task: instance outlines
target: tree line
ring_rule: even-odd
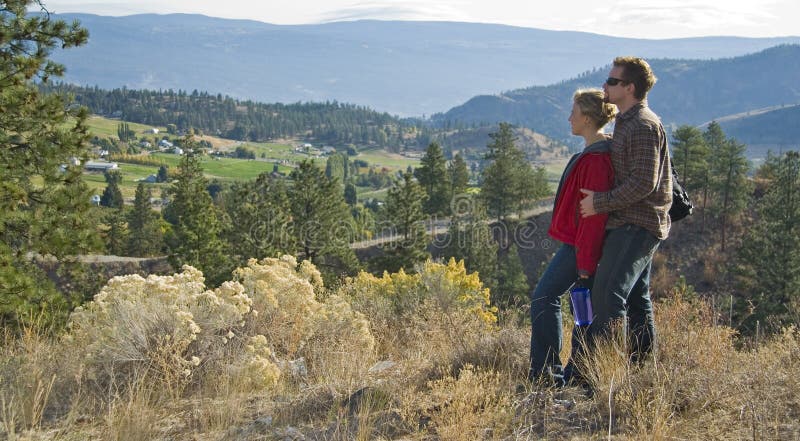
[[[110,117],[118,117],[130,122],[166,127],[181,133],[193,129],[209,134],[242,141],[266,141],[274,139],[302,138],[339,146],[351,144],[373,145],[398,151],[409,148],[418,148],[431,137],[429,129],[416,120],[400,118],[361,106],[333,101],[321,103],[267,104],[199,91],[147,90],[135,90],[124,88],[105,90],[98,87],[84,87],[61,83],[55,84],[43,83],[38,85],[43,93],[55,93],[73,95],[75,102],[88,108],[92,113]],[[125,140],[129,132],[121,128],[119,135],[121,140]]]
[[[673,133],[673,164],[695,202],[700,220],[700,235],[712,238],[719,246],[722,263],[716,267],[715,294],[725,300],[726,294],[730,296],[731,324],[744,333],[756,333],[759,329],[775,331],[790,323],[796,323],[800,309],[800,169],[800,156],[797,151],[770,153],[762,164],[755,170],[746,156],[746,145],[725,134],[718,122],[711,122],[704,130],[686,125],[678,127]],[[684,240],[698,240],[690,237]]]

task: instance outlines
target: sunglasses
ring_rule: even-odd
[[[628,83],[628,81],[621,79],[612,77],[608,77],[604,83],[610,86],[615,86],[621,83],[626,84],[624,83]]]

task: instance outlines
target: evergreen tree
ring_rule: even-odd
[[[123,256],[126,254],[129,234],[123,209],[121,208],[114,208],[104,213],[104,217],[105,223],[108,227],[105,236],[106,252],[112,255]]]
[[[450,180],[450,193],[454,198],[464,193],[468,187],[469,179],[469,173],[466,162],[461,154],[457,153],[454,157],[450,164],[448,171],[448,176]]]
[[[231,250],[238,256],[238,264],[242,265],[250,258],[262,259],[266,257],[276,257],[282,254],[295,252],[293,239],[288,229],[291,221],[291,215],[287,191],[283,180],[271,178],[269,174],[264,171],[253,181],[235,184],[225,194],[222,202],[231,221],[225,235]]]
[[[168,166],[164,165],[161,165],[158,170],[157,174],[156,181],[157,182],[161,183],[169,181]]]
[[[159,214],[153,211],[151,201],[152,193],[150,187],[140,182],[137,186],[135,196],[133,209],[128,216],[128,227],[129,235],[127,247],[128,255],[139,257],[153,256],[161,253],[163,242],[163,233],[161,229]]]
[[[117,131],[118,137],[121,142],[127,142],[135,139],[135,132],[130,129],[129,123],[123,122],[117,125]]]
[[[754,332],[756,321],[772,324],[774,330],[796,321],[800,310],[800,254],[796,245],[800,242],[800,153],[788,152],[780,157],[773,157],[765,166],[771,168],[772,178],[764,195],[758,202],[756,221],[746,230],[738,256],[741,292],[747,297],[739,302],[743,321],[742,326],[746,332]]]
[[[344,200],[342,191],[336,181],[329,178],[317,167],[311,161],[305,160],[290,174],[292,182],[288,192],[292,216],[291,229],[297,245],[296,255],[300,258],[310,260],[328,275],[329,280],[333,280],[341,274],[353,271],[357,265],[355,254],[349,246],[353,229],[347,206]]]
[[[722,150],[723,145],[728,141],[721,127],[716,121],[712,121],[706,129],[703,135],[709,150],[709,153],[712,157]],[[706,172],[703,176],[703,191],[702,214],[702,226],[701,231],[705,231],[706,219],[706,208],[708,207],[709,193],[713,191],[711,187],[712,175],[710,162]]]
[[[733,139],[729,139],[713,152],[711,164],[711,187],[716,196],[715,203],[715,209],[721,221],[721,248],[724,252],[726,245],[726,234],[729,221],[741,213],[745,206],[751,187],[746,175],[749,170],[749,163],[745,155],[746,146]]]
[[[519,211],[523,208],[526,201],[549,192],[543,171],[534,172],[525,158],[523,152],[516,146],[511,124],[501,123],[498,132],[490,134],[492,141],[488,146],[488,151],[485,158],[491,162],[483,171],[483,182],[481,192],[481,197],[488,209],[489,215],[502,221],[515,211]]]
[[[326,164],[325,175],[330,179],[336,180],[339,184],[343,183],[346,177],[346,156],[338,153],[328,157]]]
[[[172,199],[163,216],[174,225],[165,238],[170,252],[170,260],[174,267],[179,268],[185,264],[192,265],[203,272],[209,285],[216,285],[229,278],[232,266],[226,255],[223,242],[220,238],[224,225],[206,189],[208,183],[203,174],[199,159],[193,151],[196,145],[192,137],[186,137],[183,142],[187,152],[181,157],[176,178],[168,192]]]
[[[518,251],[517,246],[513,244],[498,253],[496,279],[495,284],[492,288],[492,303],[504,309],[515,308],[528,303],[528,294],[530,289]]]
[[[356,205],[357,201],[357,190],[356,186],[352,183],[346,183],[344,190],[344,197],[345,201],[348,205],[352,207]]]
[[[468,199],[462,200],[466,209],[453,212],[448,230],[447,241],[442,253],[446,261],[451,257],[457,260],[463,260],[468,271],[478,273],[481,280],[485,286],[491,287],[495,286],[497,265],[497,243],[494,241],[484,208],[477,203],[477,198],[473,196]]]
[[[414,175],[426,194],[427,198],[423,207],[425,213],[431,215],[441,214],[445,215],[449,213],[451,192],[447,180],[446,162],[441,147],[435,142],[428,146],[419,166],[414,171]]]
[[[88,33],[76,23],[70,25],[42,14],[28,14],[28,6],[44,8],[39,1],[4,1],[0,22],[0,142],[2,149],[0,156],[0,287],[0,322],[14,327],[27,317],[43,317],[61,323],[70,307],[83,300],[81,293],[70,292],[58,293],[54,285],[30,259],[36,255],[52,255],[60,259],[63,271],[75,269],[67,257],[88,253],[102,246],[95,233],[97,219],[86,215],[90,208],[90,191],[81,179],[81,167],[71,165],[71,158],[86,160],[88,135],[86,109],[72,106],[63,94],[42,94],[34,83],[62,75],[65,67],[49,60],[51,51],[81,45],[87,41]]]
[[[122,174],[118,169],[104,172],[104,176],[107,183],[100,200],[100,205],[111,208],[121,209],[124,204],[124,199],[119,186],[122,180]]]
[[[413,272],[415,264],[419,263],[430,257],[427,248],[429,240],[425,228],[424,221],[426,217],[423,208],[425,197],[425,192],[413,179],[413,174],[406,172],[402,180],[388,192],[385,208],[385,222],[392,228],[393,238],[385,247],[385,255],[376,262],[383,267],[379,269],[394,272],[402,268],[407,272]]]
[[[707,184],[708,180],[707,176],[708,172],[708,157],[710,152],[702,131],[694,126],[684,125],[677,128],[673,133],[673,163],[681,179],[681,182],[685,190],[690,191],[703,190]]]

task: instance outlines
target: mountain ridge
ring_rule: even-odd
[[[129,87],[135,89],[195,89],[265,102],[285,102],[338,100],[404,116],[428,115],[455,107],[473,96],[529,86],[551,84],[605,64],[620,52],[636,53],[648,57],[714,58],[748,53],[785,42],[800,42],[800,37],[754,39],[739,37],[708,37],[666,40],[636,40],[575,31],[554,31],[480,23],[384,21],[367,20],[309,25],[276,25],[250,20],[230,20],[191,14],[144,14],[122,17],[109,17],[86,14],[52,14],[55,18],[79,20],[91,33],[87,46],[53,53],[53,59],[66,65],[66,82],[105,88]]]

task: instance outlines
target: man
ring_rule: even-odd
[[[589,329],[589,342],[593,344],[598,336],[608,335],[615,323],[621,325],[617,331],[625,331],[624,321],[627,316],[631,349],[635,360],[650,352],[655,339],[654,317],[649,288],[652,257],[661,241],[667,238],[670,227],[669,209],[672,202],[672,181],[666,134],[658,116],[648,108],[646,96],[657,80],[648,63],[644,59],[633,57],[618,57],[614,61],[608,78],[603,86],[605,99],[618,107],[611,151],[611,159],[614,172],[614,186],[610,191],[601,193],[582,189],[581,214],[585,217],[598,213],[609,213],[605,240],[592,290],[594,319]]]

